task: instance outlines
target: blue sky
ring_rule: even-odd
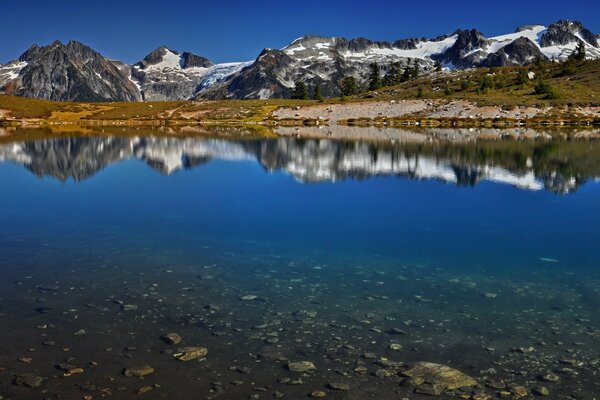
[[[365,37],[376,40],[393,40],[409,37],[432,37],[451,32],[458,28],[477,28],[488,36],[514,31],[517,26],[536,23],[547,24],[562,18],[580,20],[595,33],[600,33],[600,2],[594,1],[505,0],[497,2],[494,8],[484,1],[429,1],[355,0],[245,1],[231,0],[195,1],[65,0],[6,1],[1,5],[0,42],[0,63],[15,59],[33,43],[43,45],[58,39],[65,42],[72,39],[86,43],[110,58],[131,62],[137,62],[152,50],[163,44],[175,50],[190,51],[218,62],[253,60],[264,47],[281,48],[301,35],[314,34],[330,36]]]

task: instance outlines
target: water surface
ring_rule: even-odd
[[[0,145],[0,272],[0,394],[8,398],[131,398],[143,387],[147,398],[302,398],[320,389],[333,399],[421,398],[401,375],[413,362],[425,361],[449,365],[475,378],[481,387],[445,392],[444,398],[483,392],[499,397],[498,382],[531,390],[545,386],[554,398],[594,398],[600,391],[600,279],[598,250],[600,218],[600,145],[594,142],[525,141],[418,144],[376,143],[288,138],[266,139],[179,138],[133,132],[129,135],[79,135],[29,140],[4,139]],[[208,356],[200,361],[181,363],[170,355],[178,347],[161,342],[160,336],[172,331],[182,335],[182,345],[208,347]],[[14,376],[23,372],[47,378],[40,389],[14,385]],[[318,370],[304,376],[285,369],[288,361],[312,361]],[[144,379],[124,377],[123,368],[150,364],[156,371]],[[68,378],[55,366],[63,362],[85,370]],[[328,383],[348,383],[349,391],[331,390]],[[558,382],[543,381],[548,374],[556,374]]]

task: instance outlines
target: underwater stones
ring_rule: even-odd
[[[448,387],[444,384],[438,383],[432,384],[434,383],[423,383],[418,386],[415,390],[416,393],[428,395],[437,396],[441,395],[446,389]]]
[[[493,398],[494,397],[490,395],[485,393],[480,393],[473,396],[472,395],[472,400],[492,400]]]
[[[23,386],[35,389],[40,388],[43,384],[45,378],[31,374],[16,374],[13,378],[13,383],[18,386]]]
[[[175,345],[179,344],[182,340],[181,336],[179,334],[175,333],[172,332],[167,334],[160,337],[161,340],[168,344],[172,344]]]
[[[528,392],[526,388],[522,386],[517,386],[513,388],[512,387],[512,391],[516,396],[521,397],[526,397],[528,394]]]
[[[487,387],[492,389],[501,390],[506,388],[506,384],[503,380],[493,379],[489,379],[486,383],[486,385]]]
[[[553,373],[549,373],[540,377],[540,380],[547,382],[555,382],[559,381],[560,377]]]
[[[400,351],[402,349],[402,345],[397,343],[392,343],[388,345],[388,347],[389,349],[395,351]]]
[[[309,394],[309,397],[314,398],[324,398],[327,396],[326,392],[322,391],[314,391]]]
[[[40,291],[45,292],[57,291],[61,288],[57,285],[52,284],[48,285],[40,285],[36,288]]]
[[[186,362],[192,360],[201,358],[207,355],[208,349],[204,347],[187,347],[178,349],[172,356],[178,360]]]
[[[518,353],[525,354],[533,352],[535,350],[534,348],[530,346],[531,347],[520,347],[512,348],[512,351]]]
[[[330,382],[327,386],[331,389],[339,391],[346,391],[350,390],[350,386],[346,383],[340,382]]]
[[[127,377],[139,377],[139,378],[150,375],[150,374],[154,373],[155,369],[148,365],[145,365],[141,366],[137,366],[125,368],[122,373]]]
[[[404,335],[408,334],[403,330],[398,328],[391,328],[388,332],[389,334],[396,335]]]
[[[411,383],[417,386],[417,393],[438,395],[447,390],[452,390],[466,387],[475,386],[477,383],[473,378],[457,370],[445,365],[425,362],[415,363],[412,368],[402,374],[412,378]]]
[[[302,373],[316,370],[315,366],[312,362],[308,361],[299,361],[297,362],[288,362],[287,367],[289,371]]]
[[[243,295],[245,296],[240,296],[239,299],[243,301],[253,301],[259,298],[255,295]]]
[[[550,393],[549,389],[543,386],[536,386],[532,391],[535,395],[542,396],[548,396]]]
[[[137,305],[127,304],[123,304],[121,307],[123,311],[134,311],[138,310],[138,306]]]

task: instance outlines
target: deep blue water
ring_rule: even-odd
[[[411,179],[401,174],[381,174],[305,183],[284,168],[269,168],[255,159],[225,160],[216,157],[205,163],[166,173],[149,167],[147,160],[131,157],[106,164],[84,179],[56,179],[53,175],[76,167],[73,154],[72,164],[46,166],[44,178],[34,175],[35,167],[12,160],[0,163],[0,270],[5,275],[0,310],[7,323],[0,330],[5,348],[0,354],[0,367],[20,372],[25,366],[14,361],[9,331],[20,332],[22,351],[39,343],[36,320],[23,324],[22,317],[31,318],[36,301],[36,285],[51,283],[83,290],[79,296],[63,293],[55,308],[62,310],[106,302],[105,298],[131,296],[138,304],[149,298],[136,293],[152,281],[165,288],[162,313],[190,315],[193,302],[174,300],[180,288],[208,271],[222,277],[195,298],[200,303],[215,303],[223,310],[242,312],[242,320],[250,326],[296,311],[300,304],[318,311],[324,326],[310,335],[314,350],[305,352],[282,340],[278,348],[292,358],[322,358],[320,343],[331,340],[326,321],[365,314],[382,325],[402,306],[398,321],[421,321],[404,345],[408,353],[397,356],[404,361],[429,361],[450,363],[484,381],[483,370],[505,364],[501,379],[533,389],[541,372],[557,370],[566,354],[585,363],[578,375],[561,377],[561,384],[545,384],[562,398],[576,392],[590,397],[597,389],[600,314],[599,299],[600,185],[590,176],[569,194],[545,189],[529,190],[484,179],[471,187],[437,179]],[[248,336],[227,339],[232,345],[205,338],[213,329],[209,323],[205,334],[195,331],[199,341],[209,341],[225,367],[237,364],[246,352]],[[535,357],[547,363],[541,366],[514,359],[512,348],[540,343],[563,343],[536,351]],[[326,386],[336,365],[309,378],[310,387],[292,388],[291,397]],[[268,310],[244,309],[248,305],[236,298],[249,292],[274,300]],[[68,338],[87,317],[60,318],[61,334]],[[417,355],[407,349],[436,336],[435,331],[448,341],[441,354],[438,345],[424,346]],[[254,368],[257,383],[277,388],[273,373]],[[10,375],[6,372],[0,391],[18,398],[26,393],[10,384]],[[498,348],[501,353],[491,356],[480,348],[463,351],[475,334],[482,346]],[[172,375],[157,376],[156,383],[163,383],[166,393],[177,393]],[[358,335],[345,338],[364,351],[379,351]],[[378,293],[387,296],[377,306],[359,299]],[[122,330],[132,329],[128,322],[103,311],[102,316],[123,323]],[[106,360],[116,376],[124,361]],[[186,330],[180,321],[156,330]],[[357,388],[365,385],[377,393],[376,384],[362,382],[352,393],[365,394]],[[232,389],[231,393],[245,397],[250,389]],[[45,364],[35,368],[38,374],[49,376]],[[341,360],[353,363],[359,356],[344,355]],[[524,375],[507,373],[518,364]],[[48,378],[49,392],[61,392]],[[207,382],[196,391],[209,394]],[[43,314],[49,324],[58,316]],[[153,342],[152,333],[139,342]],[[178,276],[170,281],[165,269]],[[222,289],[231,298],[219,299]],[[477,317],[463,322],[464,315]],[[128,393],[138,387],[127,385]],[[109,274],[97,272],[108,268]]]

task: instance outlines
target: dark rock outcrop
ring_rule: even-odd
[[[75,41],[71,41],[65,45],[58,41],[54,41],[51,45],[42,47],[34,45],[20,57],[19,61],[28,63],[26,67],[20,72],[15,93],[20,96],[61,101],[136,101],[140,100],[137,88],[117,66],[89,47]]]

